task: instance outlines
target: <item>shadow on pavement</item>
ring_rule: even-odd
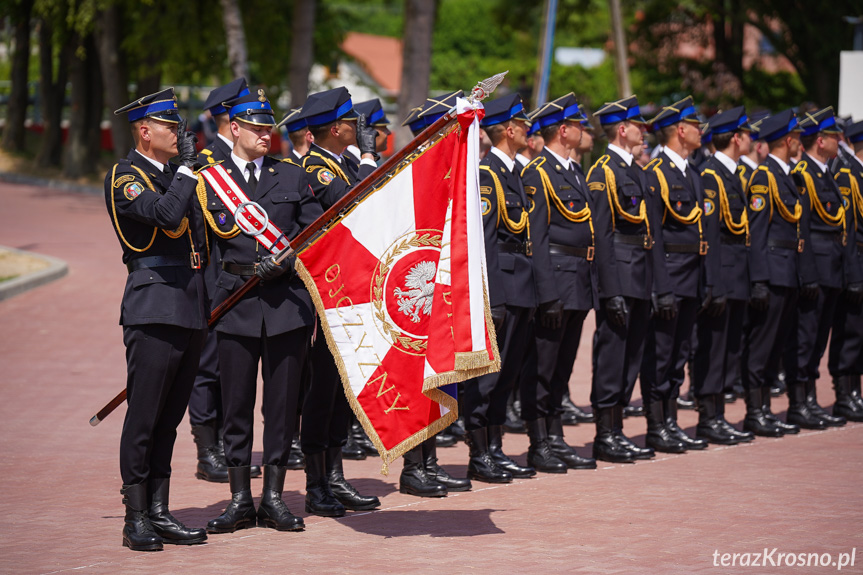
[[[384,510],[343,522],[343,524],[359,532],[387,538],[428,535],[432,537],[465,537],[505,533],[495,525],[491,518],[491,513],[497,511],[493,509],[474,510]]]

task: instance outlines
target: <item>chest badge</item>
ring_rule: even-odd
[[[219,225],[224,225],[226,222],[226,215],[223,211],[218,214],[218,221]]]
[[[826,206],[827,211],[830,211],[831,209],[832,203],[827,201]]]
[[[682,202],[680,201],[679,200],[676,204],[676,208],[678,211],[681,210],[682,206]]]
[[[575,205],[573,201],[570,201],[568,205],[568,206],[570,209],[574,208],[574,204]]]
[[[633,207],[637,205],[637,201],[636,197],[632,197],[631,199]]]

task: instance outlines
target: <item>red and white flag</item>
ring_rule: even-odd
[[[449,425],[458,416],[454,383],[499,369],[500,362],[488,305],[487,277],[479,189],[479,122],[485,110],[460,98],[457,105],[458,118],[388,174],[382,182],[324,234],[297,254],[297,270],[311,293],[352,408],[381,455],[386,474],[388,463]]]

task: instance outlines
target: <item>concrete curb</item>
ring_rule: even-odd
[[[68,265],[64,261],[48,256],[31,252],[27,252],[4,246],[0,247],[11,252],[37,258],[46,261],[50,267],[38,271],[22,275],[8,281],[0,282],[0,301],[8,299],[21,294],[27,291],[54,281],[64,276],[68,273]]]
[[[94,194],[99,195],[104,193],[101,187],[79,184],[62,180],[41,178],[28,175],[8,172],[0,172],[0,181],[12,183],[38,186],[80,193]]]

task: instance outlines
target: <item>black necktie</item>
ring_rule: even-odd
[[[168,176],[173,176],[172,171],[169,164],[165,164],[163,169],[163,173]]]
[[[257,190],[256,189],[258,181],[255,175],[255,171],[256,167],[254,162],[248,162],[246,168],[249,173],[248,183],[253,193]]]

